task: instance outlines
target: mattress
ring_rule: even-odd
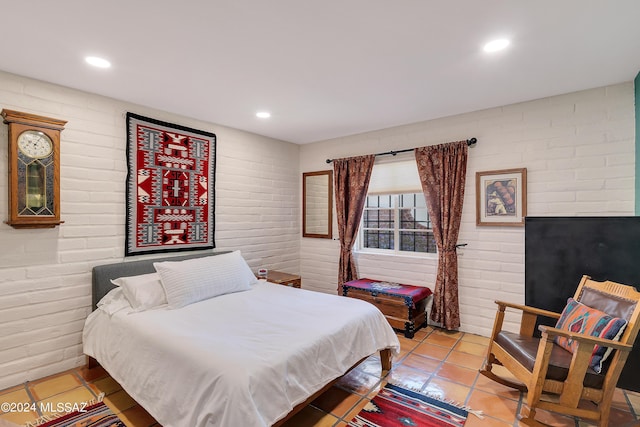
[[[391,348],[393,356],[399,354],[399,340],[383,315],[375,306],[359,300],[287,287],[260,281],[247,291],[223,295],[173,310],[163,307],[136,313],[116,295],[119,289],[112,290],[105,298],[112,301],[100,307],[87,318],[83,334],[84,352],[98,361],[122,387],[164,427],[237,426],[270,426],[331,381],[342,375],[358,361],[385,348]]]

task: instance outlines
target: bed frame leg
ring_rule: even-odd
[[[88,361],[87,364],[88,369],[92,369],[98,367],[100,367],[100,365],[97,360],[89,356],[87,356]]]
[[[380,356],[383,374],[391,370],[392,366],[392,360],[391,349],[387,348],[387,349],[380,350]]]

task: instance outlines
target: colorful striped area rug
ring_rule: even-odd
[[[68,413],[61,417],[48,421],[43,424],[36,424],[40,427],[126,427],[124,423],[101,401],[91,406],[88,406],[82,410]]]
[[[358,414],[347,426],[354,427],[442,427],[451,426],[460,427],[465,424],[468,414],[467,410],[443,401],[409,390],[388,383]]]

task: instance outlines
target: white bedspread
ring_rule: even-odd
[[[359,300],[297,289],[262,282],[253,286],[251,290],[217,297],[174,310],[163,308],[134,313],[126,308],[111,315],[99,308],[87,318],[83,335],[85,353],[95,358],[127,392],[165,427],[190,427],[209,426],[232,427],[270,426],[330,381],[338,377],[359,360],[384,348],[391,348],[394,355],[399,353],[399,340],[380,311],[372,305]]]

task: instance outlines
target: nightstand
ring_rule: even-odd
[[[268,270],[267,281],[291,287],[301,288],[301,276],[278,271]]]

